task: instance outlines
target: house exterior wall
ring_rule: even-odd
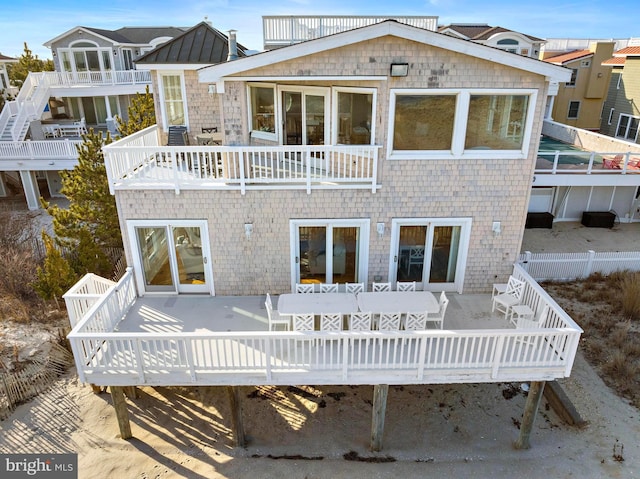
[[[601,124],[601,132],[610,136],[616,136],[616,129],[618,125],[620,114],[636,116],[640,116],[640,57],[627,57],[623,68],[614,67],[609,86],[607,99],[603,109],[603,116]],[[609,113],[612,108],[614,109],[610,124],[608,124]],[[640,134],[636,142],[640,144]]]
[[[280,84],[326,86],[364,86],[377,88],[376,129],[375,143],[381,145],[378,180],[381,186],[376,193],[366,190],[315,190],[309,195],[304,191],[278,190],[252,190],[243,195],[235,191],[181,191],[178,196],[172,191],[115,191],[125,244],[136,240],[127,236],[127,219],[207,219],[215,290],[220,295],[277,293],[291,290],[290,219],[363,218],[370,220],[368,283],[377,275],[388,278],[391,220],[395,218],[472,218],[472,225],[463,291],[469,293],[490,291],[492,283],[507,278],[519,253],[524,226],[547,87],[543,77],[476,58],[392,37],[384,37],[245,72],[243,76],[339,75],[388,76],[390,62],[408,62],[411,68],[409,76],[378,81],[280,81]],[[386,148],[389,125],[389,91],[396,88],[532,88],[538,90],[535,119],[527,159],[386,160]],[[218,95],[225,135],[225,145],[245,145],[249,143],[246,82],[226,82],[226,93]],[[198,126],[211,123],[207,85],[197,85],[195,77],[185,73],[191,132]],[[388,231],[380,238],[375,230],[377,222],[384,222]],[[253,223],[253,234],[248,240],[244,233],[244,223]],[[492,233],[493,221],[500,221],[503,229],[498,236]],[[130,265],[132,251],[127,250]]]

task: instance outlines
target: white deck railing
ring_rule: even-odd
[[[60,159],[78,159],[78,153],[77,147],[82,144],[82,140],[69,140],[64,140],[25,141],[7,142],[0,142],[0,160],[5,159],[29,160],[30,159],[47,159],[51,160]]]
[[[101,71],[79,72],[45,72],[42,82],[49,87],[92,86],[119,85],[151,84],[151,75],[149,70],[125,70],[123,71]]]
[[[438,17],[434,16],[324,16],[263,16],[263,32],[265,49],[271,46],[291,44],[314,39],[374,24],[390,19],[406,24],[432,31],[436,30]]]
[[[342,187],[369,188],[375,193],[379,146],[365,145],[335,146],[328,145],[310,146],[167,146],[159,146],[157,126],[153,126],[122,139],[103,148],[111,193],[118,188],[159,188],[180,190],[184,188],[238,189],[244,194],[248,188],[305,188],[309,194],[314,188],[337,188]]]
[[[596,252],[589,250],[588,252],[574,253],[532,253],[527,251],[519,256],[518,262],[529,275],[537,281],[570,281],[587,277],[596,272],[607,275],[613,272],[626,270],[635,271],[640,271],[640,252]]]
[[[69,335],[80,380],[102,385],[131,385],[154,384],[162,385],[281,384],[304,383],[325,384],[407,384],[461,382],[491,382],[525,380],[544,380],[569,376],[582,331],[521,267],[515,266],[513,274],[527,282],[524,301],[537,313],[547,306],[550,311],[542,329],[467,330],[449,331],[436,330],[384,332],[271,332],[143,333],[117,332],[117,326],[135,300],[131,270],[116,286],[112,286],[83,316]]]
[[[538,159],[546,160],[548,164],[541,165],[539,161],[534,173],[551,174],[638,174],[640,171],[636,165],[640,158],[640,153],[624,152],[598,152],[576,151],[538,151]],[[621,158],[616,167],[607,166],[607,160],[611,160],[615,158]],[[576,158],[583,161],[576,162]]]

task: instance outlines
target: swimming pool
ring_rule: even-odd
[[[546,136],[541,136],[539,145],[538,156],[538,164],[536,168],[541,169],[551,169],[555,157],[556,151],[560,152],[558,159],[558,166],[564,165],[588,166],[590,160],[591,152],[579,148],[574,146]],[[603,159],[602,156],[595,154],[594,159],[593,166],[597,168],[602,168]]]

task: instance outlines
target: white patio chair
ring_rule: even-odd
[[[314,313],[308,314],[296,314],[292,315],[293,329],[295,331],[314,331]]]
[[[391,283],[389,282],[382,283],[378,282],[374,282],[373,284],[372,282],[372,291],[375,292],[382,292],[391,291]]]
[[[378,319],[378,330],[383,331],[396,331],[400,330],[402,313],[381,313]]]
[[[415,281],[409,282],[402,282],[398,281],[396,287],[396,291],[416,291],[416,283]]]
[[[507,285],[506,291],[493,297],[492,312],[497,311],[505,314],[505,320],[508,318],[511,308],[521,302],[524,291],[525,282],[517,279],[510,275]]]
[[[269,331],[276,330],[276,326],[281,325],[285,326],[285,330],[289,330],[290,325],[290,321],[288,317],[281,316],[277,310],[274,310],[270,294],[267,292],[266,297],[265,306],[267,311],[269,323]]]
[[[345,290],[348,293],[353,293],[355,294],[363,292],[365,291],[364,283],[346,283]]]
[[[370,331],[372,324],[372,312],[352,312],[349,317],[348,326],[350,331]]]
[[[408,312],[404,320],[404,330],[426,330],[427,312]]]
[[[449,300],[446,296],[445,292],[443,291],[440,296],[439,303],[439,309],[437,313],[428,314],[426,319],[427,323],[435,323],[436,327],[439,326],[440,329],[443,329],[445,315]]]
[[[340,286],[336,283],[323,283],[321,284],[320,285],[320,292],[323,293],[337,293],[338,291],[338,286]]]
[[[343,315],[340,313],[322,313],[320,319],[320,331],[341,331],[343,323]]]
[[[297,283],[296,286],[295,292],[298,293],[307,294],[314,293],[315,291],[314,284],[312,283],[309,284],[305,283]]]

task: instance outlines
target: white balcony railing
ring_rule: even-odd
[[[431,16],[300,16],[263,16],[263,24],[264,46],[266,50],[271,46],[280,46],[314,39],[378,23],[388,19],[392,19],[402,23],[432,31],[437,29],[437,16]]]
[[[379,145],[337,145],[256,147],[252,146],[186,146],[172,147],[159,145],[157,127],[153,126],[104,147],[105,161],[111,190],[132,188],[185,189],[238,189],[244,194],[248,188],[306,189],[308,193],[317,188],[369,188],[375,193]]]
[[[66,140],[59,140],[0,142],[0,160],[8,159],[9,160],[19,160],[42,159],[50,160],[63,159],[78,159],[78,152],[77,148],[82,144],[82,140]]]
[[[115,85],[120,85],[151,84],[151,75],[149,70],[125,70],[123,71],[102,71],[80,72],[45,72],[42,81],[48,87],[96,86]]]
[[[136,300],[133,277],[131,270],[115,285],[110,287],[93,305],[78,296],[70,309],[81,315],[69,336],[80,380],[100,385],[193,385],[243,385],[308,383],[313,384],[373,384],[406,384],[535,380],[545,380],[569,376],[582,331],[523,269],[516,265],[513,274],[526,282],[524,302],[536,312],[548,307],[549,313],[542,329],[455,330],[336,332],[277,332],[271,331],[182,333],[173,331],[165,333],[117,332],[117,326]],[[67,302],[74,301],[69,294]]]

